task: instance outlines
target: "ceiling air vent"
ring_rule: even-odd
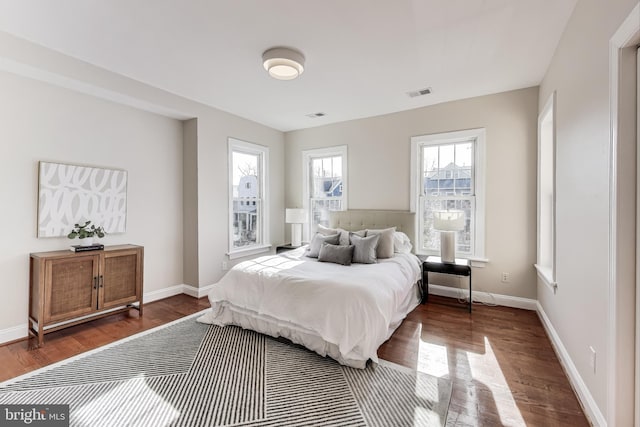
[[[326,114],[322,112],[319,112],[315,113],[307,114],[306,116],[310,118],[319,118],[325,116]]]
[[[407,95],[412,98],[414,98],[420,96],[426,95],[431,93],[431,88],[426,88],[422,89],[413,91],[407,92]]]

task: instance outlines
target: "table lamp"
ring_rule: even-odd
[[[296,247],[301,246],[302,232],[302,224],[307,222],[307,220],[304,209],[297,209],[287,208],[285,211],[285,222],[291,224],[291,246]]]
[[[455,263],[455,248],[456,244],[455,237],[455,232],[465,229],[465,215],[464,211],[458,210],[442,210],[433,212],[434,218],[434,229],[440,232],[440,242],[441,246],[440,250],[441,254],[441,261],[444,263]]]

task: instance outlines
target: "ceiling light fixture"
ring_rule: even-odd
[[[281,80],[291,80],[296,78],[303,73],[305,58],[301,52],[289,48],[279,47],[266,50],[262,55],[264,68],[267,70],[272,77]]]

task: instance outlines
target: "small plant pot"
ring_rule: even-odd
[[[94,242],[94,238],[92,237],[85,237],[87,238],[79,239],[79,241],[81,246],[89,246],[93,244]]]

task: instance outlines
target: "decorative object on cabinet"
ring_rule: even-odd
[[[70,250],[73,252],[82,252],[98,250],[102,250],[104,249],[104,245],[99,243],[94,243],[90,245],[74,245],[70,246]]]
[[[74,253],[67,250],[37,253],[30,254],[30,287],[28,324],[30,336],[37,338],[38,346],[43,344],[45,334],[64,328],[105,316],[126,311],[132,308],[139,310],[139,316],[143,314],[143,267],[144,247],[135,245],[106,246],[103,251]]]
[[[38,227],[37,237],[58,237],[68,235],[74,224],[81,223],[90,219],[96,223],[101,224],[105,231],[109,233],[121,233],[126,231],[127,191],[127,171],[122,170],[45,162],[41,161],[39,166]]]
[[[66,236],[70,239],[74,239],[78,237],[80,241],[80,245],[75,246],[95,246],[94,238],[103,238],[106,234],[102,226],[97,227],[89,221],[87,221],[82,225],[75,223],[73,230]],[[92,225],[89,227],[90,223]]]

